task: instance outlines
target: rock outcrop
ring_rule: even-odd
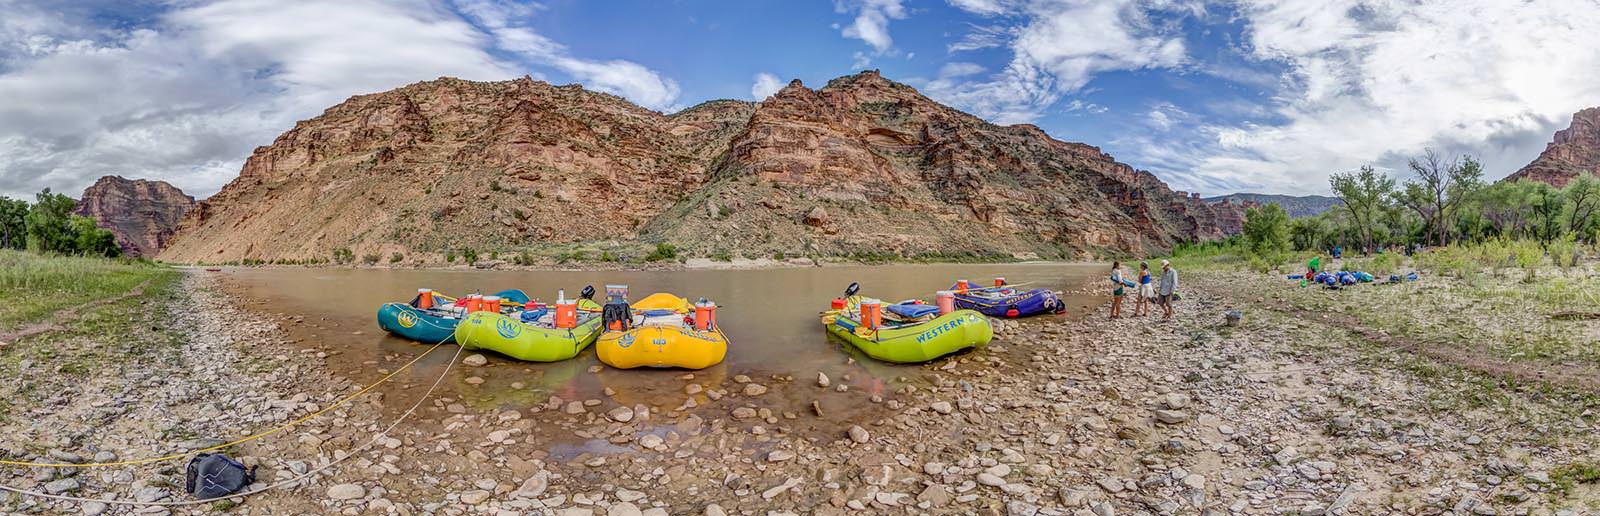
[[[1586,172],[1600,176],[1600,106],[1581,110],[1574,114],[1571,123],[1567,129],[1557,131],[1545,150],[1531,163],[1507,177],[1506,181],[1528,180],[1541,181],[1561,188],[1569,181]]]
[[[1172,190],[1150,173],[1136,170],[1087,145],[1057,141],[1033,126],[998,126],[934,102],[912,88],[864,71],[813,90],[796,81],[761,103],[715,100],[669,115],[643,109],[615,96],[528,79],[484,83],[445,78],[351,99],[292,129],[249,157],[239,177],[189,215],[163,259],[186,262],[327,257],[335,249],[351,249],[354,255],[438,255],[448,248],[504,251],[588,242],[670,242],[691,255],[798,256],[898,255],[907,256],[1035,255],[1049,258],[1156,251],[1183,240],[1217,238],[1239,231],[1240,209]]]
[[[104,176],[84,191],[74,210],[76,214],[95,218],[100,226],[112,232],[125,255],[134,256],[153,256],[169,241],[182,218],[197,202],[170,183],[141,179],[131,180],[116,176]]]
[[[1246,193],[1236,193],[1220,196],[1205,198],[1207,203],[1228,202],[1247,207],[1253,204],[1263,205],[1275,203],[1283,207],[1290,217],[1302,217],[1315,216],[1343,205],[1342,201],[1335,197],[1316,195],[1295,196],[1289,195]]]

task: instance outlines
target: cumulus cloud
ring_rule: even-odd
[[[462,16],[470,8],[422,0],[350,0],[336,3],[233,0],[170,3],[136,22],[107,25],[89,6],[62,7],[46,3],[0,0],[7,16],[0,17],[0,171],[0,195],[27,196],[45,186],[73,195],[103,174],[166,179],[193,194],[208,196],[234,177],[253,146],[266,144],[293,124],[351,96],[449,75],[476,80],[502,80],[524,74],[527,66],[552,66],[594,89],[617,93],[649,107],[665,107],[677,98],[677,85],[640,65],[625,61],[597,61],[578,58],[559,45],[534,33],[500,34]],[[503,58],[504,52],[527,57],[521,62]]]
[[[590,60],[573,56],[567,48],[525,27],[516,25],[519,19],[533,15],[539,6],[499,0],[457,0],[456,5],[472,20],[492,34],[499,48],[520,54],[534,64],[542,64],[552,66],[572,76],[587,87],[621,96],[646,107],[665,110],[673,107],[680,92],[677,83],[640,64],[624,60]]]
[[[889,51],[894,44],[888,28],[890,19],[905,19],[907,14],[901,0],[851,0],[837,5],[840,12],[853,12],[857,15],[852,22],[842,28],[842,35],[847,38],[860,39],[873,48],[875,52],[881,54]]]
[[[1065,95],[1079,91],[1097,74],[1109,71],[1176,67],[1186,62],[1186,49],[1182,35],[1149,19],[1149,12],[1176,7],[1168,0],[1099,0],[1080,2],[1037,0],[1030,2],[954,2],[957,7],[981,14],[1008,16],[1022,20],[1012,28],[981,27],[949,47],[953,52],[1007,45],[1013,55],[1004,70],[978,81],[935,81],[929,92],[932,96],[1000,123],[1034,122]]]
[[[754,100],[761,101],[778,92],[784,85],[777,76],[772,74],[763,72],[755,75],[754,79],[754,83],[751,88],[751,95]]]
[[[1537,154],[1554,130],[1566,124],[1575,109],[1600,103],[1600,82],[1593,79],[1599,67],[1600,11],[1594,3],[1548,0],[1509,3],[1496,0],[1430,1],[1397,3],[1356,1],[1252,0],[1242,3],[1253,58],[1287,65],[1289,86],[1279,91],[1269,109],[1282,123],[1199,127],[1200,144],[1188,162],[1173,165],[1189,182],[1214,184],[1229,189],[1255,189],[1280,192],[1325,192],[1328,174],[1372,163],[1398,172],[1403,158],[1429,147],[1480,156],[1493,179],[1514,171]]]

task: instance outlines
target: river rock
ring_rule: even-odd
[[[1170,410],[1155,410],[1155,416],[1158,421],[1165,424],[1173,425],[1183,423],[1189,419],[1188,414],[1182,411]]]
[[[794,458],[795,454],[786,450],[772,450],[767,456],[767,460],[770,462],[782,462],[790,460]]]
[[[364,497],[366,493],[365,488],[358,484],[348,483],[344,484],[339,484],[329,487],[326,493],[329,499],[340,500],[349,500],[358,499]]]
[[[54,495],[59,495],[64,493],[75,492],[81,488],[80,482],[75,478],[70,477],[46,483],[43,487],[46,493]]]
[[[943,401],[937,401],[930,404],[930,409],[940,414],[949,414],[953,412],[953,407],[949,402]]]
[[[867,443],[870,439],[870,433],[859,425],[854,425],[848,430],[848,434],[851,440],[858,443]]]
[[[487,364],[487,359],[484,355],[478,354],[474,354],[463,359],[462,364],[473,367],[480,367]]]
[[[755,417],[757,413],[755,409],[750,407],[737,407],[731,411],[731,415],[736,419],[747,419]]]
[[[638,506],[630,502],[622,502],[613,505],[607,509],[606,516],[642,516],[642,512]]]
[[[799,485],[802,479],[798,478],[789,478],[783,483],[768,489],[762,493],[763,499],[770,500],[786,492]]]
[[[493,495],[489,491],[483,490],[470,490],[461,493],[460,498],[461,502],[470,505],[478,505],[488,500]]]
[[[632,421],[635,416],[635,412],[632,408],[624,406],[620,406],[607,411],[607,417],[619,423],[626,423]]]
[[[754,383],[746,384],[743,390],[743,394],[747,396],[759,396],[768,392],[768,388],[762,385]]]
[[[829,378],[826,374],[822,372],[818,372],[817,381],[817,385],[824,388],[829,387],[831,383]]]

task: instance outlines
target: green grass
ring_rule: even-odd
[[[0,330],[10,330],[44,320],[57,311],[100,299],[122,295],[147,280],[164,276],[178,276],[177,272],[167,267],[138,261],[39,255],[20,251],[0,250],[0,295],[8,301],[0,307]]]

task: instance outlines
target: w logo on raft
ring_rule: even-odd
[[[521,328],[513,321],[509,319],[501,319],[497,321],[497,331],[503,338],[512,339],[520,335]]]
[[[618,346],[622,348],[627,348],[631,346],[634,342],[635,338],[632,333],[627,333],[618,338]]]
[[[419,321],[417,316],[410,312],[399,312],[396,318],[396,322],[402,327],[407,328],[413,328]]]

